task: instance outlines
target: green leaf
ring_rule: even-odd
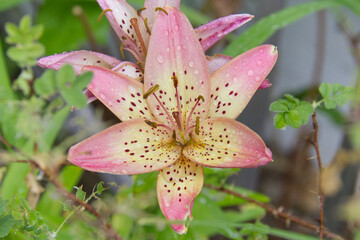
[[[97,184],[97,190],[96,190],[98,195],[102,195],[101,194],[105,189],[103,185],[104,183],[105,182],[101,181]]]
[[[133,176],[134,180],[134,183],[132,187],[132,191],[134,195],[144,192],[150,190],[148,189],[154,190],[156,186],[157,177],[158,173],[156,172],[149,172],[151,173],[142,174]]]
[[[324,104],[326,109],[334,109],[338,106],[342,106],[343,105],[348,101],[354,98],[355,94],[355,91],[353,87],[349,86],[342,86],[341,84],[337,83],[336,83],[332,85],[328,83],[322,83],[319,87],[319,91],[322,96],[324,99]]]
[[[275,115],[274,120],[275,127],[279,129],[285,129],[287,125],[285,118],[285,113],[279,113]]]
[[[10,199],[16,195],[18,197],[26,197],[28,190],[28,188],[25,181],[25,177],[29,171],[29,165],[26,163],[12,163],[8,165],[8,168],[6,174],[2,182],[0,190],[0,194],[2,198],[6,200]]]
[[[6,202],[2,199],[0,197],[0,216],[3,215],[4,215],[6,206]]]
[[[324,98],[329,97],[331,96],[332,92],[332,85],[329,83],[322,83],[319,88],[319,91],[320,93]]]
[[[77,190],[76,193],[76,197],[81,200],[84,201],[86,197],[86,194],[82,189],[83,186],[81,186],[75,189]]]
[[[226,55],[232,56],[234,57],[252,48],[261,44],[274,34],[277,31],[302,18],[311,13],[321,10],[325,8],[337,6],[340,5],[335,1],[315,1],[308,3],[302,4],[291,7],[285,9],[272,14],[260,20],[253,25],[249,28],[233,41],[228,46],[223,53]]]
[[[15,96],[11,87],[10,80],[7,70],[7,68],[4,57],[2,46],[2,41],[0,37],[0,101],[2,100],[9,99],[13,99],[16,97]],[[4,1],[7,2],[9,1]]]
[[[72,84],[75,82],[76,78],[74,70],[72,66],[67,64],[63,66],[57,71],[55,79],[56,81],[57,87],[61,90],[65,90],[69,88],[71,88]]]
[[[35,92],[42,97],[47,98],[48,98],[54,94],[55,94],[56,89],[55,76],[55,72],[52,70],[48,69],[43,73],[41,77],[35,80],[34,87]]]
[[[276,101],[272,103],[271,103],[270,107],[270,111],[275,112],[287,112],[289,109],[288,105],[288,101],[284,99],[280,99]]]
[[[70,88],[68,89],[64,89],[60,92],[62,96],[68,104],[76,108],[83,108],[87,106],[87,97],[81,92],[83,91],[79,91],[79,89]]]
[[[39,147],[39,151],[43,152],[47,152],[50,151],[51,147],[53,144],[57,136],[60,131],[62,126],[67,118],[70,112],[70,108],[71,107],[67,106],[60,110],[55,113],[52,117],[49,122],[47,122],[41,137],[40,136],[38,147]]]
[[[360,1],[356,0],[337,0],[338,2],[339,3],[340,3],[347,7],[352,11],[359,16],[360,16]]]
[[[9,233],[11,229],[15,222],[15,219],[10,215],[3,215],[5,216],[0,216],[0,238],[6,237]]]

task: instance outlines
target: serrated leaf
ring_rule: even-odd
[[[0,238],[6,237],[9,233],[11,229],[15,222],[15,219],[10,215],[3,215],[5,216],[0,216]]]
[[[72,84],[75,82],[76,78],[74,70],[72,66],[67,64],[63,66],[57,71],[55,79],[56,81],[57,87],[61,90],[65,90],[69,88],[71,88]]]
[[[35,80],[34,85],[34,89],[36,93],[42,97],[48,98],[49,97],[54,94],[56,90],[55,75],[54,71],[49,69],[44,72],[41,77]]]
[[[330,7],[337,6],[339,5],[337,1],[315,1],[290,7],[272,14],[260,20],[254,24],[233,41],[228,46],[223,53],[226,55],[232,56],[234,57],[252,48],[261,44],[265,41],[277,31],[302,18],[311,13]]]
[[[321,95],[325,98],[329,97],[330,95],[331,97],[332,91],[332,85],[329,83],[322,83],[319,88],[319,91]]]
[[[101,181],[97,184],[97,190],[96,190],[98,195],[101,195],[102,191],[106,190],[105,189],[103,185],[103,183],[105,182]]]
[[[287,125],[285,119],[285,113],[279,113],[275,115],[274,120],[275,127],[279,129],[285,129]]]
[[[288,105],[288,101],[284,99],[280,99],[272,103],[271,104],[269,109],[271,110],[269,111],[278,112],[287,112],[289,110]]]
[[[86,193],[82,190],[82,186],[79,187],[75,189],[77,190],[76,193],[76,197],[81,200],[84,201],[86,196]]]
[[[286,113],[285,114],[285,121],[289,126],[293,128],[297,128],[301,126],[302,122],[300,116],[299,117],[299,112],[293,109]]]

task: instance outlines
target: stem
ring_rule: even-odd
[[[284,219],[287,223],[293,222],[304,227],[314,231],[319,231],[319,227],[302,219],[292,215],[286,212],[280,207],[276,208],[268,204],[260,202],[240,193],[235,192],[231,190],[227,189],[223,187],[220,187],[209,184],[204,184],[205,187],[221,192],[227,193],[227,194],[241,198],[247,201],[263,208],[268,212],[273,214],[275,217],[279,217]],[[327,237],[334,239],[342,240],[346,240],[344,238],[338,235],[337,234],[324,229],[323,234]]]
[[[314,145],[316,152],[318,162],[319,172],[319,192],[320,212],[320,224],[319,222],[320,228],[319,235],[320,239],[323,239],[324,231],[324,196],[322,188],[321,171],[322,173],[322,165],[319,147],[318,144],[318,126],[316,116],[316,112],[314,112],[314,114],[312,116],[314,132]]]
[[[112,239],[118,240],[122,240],[122,239],[113,228],[111,225],[97,210],[87,203],[79,199],[73,194],[69,192],[55,179],[55,175],[46,168],[42,168],[40,164],[39,165],[36,161],[30,160],[19,160],[15,162],[18,162],[29,163],[38,169],[44,172],[44,173],[49,180],[61,193],[61,194],[77,203],[82,206],[99,220],[100,220],[113,237]]]
[[[87,36],[92,50],[97,51],[98,51],[99,48],[89,22],[85,13],[84,12],[82,7],[78,5],[77,5],[73,7],[72,11],[74,15],[78,18],[83,26],[84,29]]]
[[[315,63],[312,76],[312,81],[313,87],[318,87],[321,81],[323,69],[324,67],[325,51],[326,39],[326,10],[322,10],[317,13],[317,30],[316,49],[317,49],[315,57]]]

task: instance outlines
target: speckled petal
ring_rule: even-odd
[[[273,67],[276,61],[278,53],[276,48],[272,45],[262,45],[246,52],[228,62],[211,75],[211,101],[209,115],[211,117],[217,116],[233,118],[234,119],[242,112],[256,91],[262,83]]]
[[[203,167],[183,157],[181,157],[176,163],[159,171],[157,182],[157,194],[160,207],[166,218],[171,221],[184,221],[188,218],[192,219],[191,211],[193,203],[196,197],[201,191],[204,181]],[[180,234],[183,234],[187,232],[187,226],[184,224],[178,223],[170,225],[174,230]]]
[[[146,9],[141,12],[141,15],[144,19],[147,18],[147,22],[149,27],[152,28],[152,26],[158,12],[154,10],[158,7],[162,7],[169,6],[176,8],[179,8],[180,4],[180,0],[145,0],[144,6]]]
[[[90,51],[80,50],[82,51],[77,51],[53,55],[42,58],[38,60],[37,64],[42,67],[51,69],[58,70],[65,64],[69,64],[73,66],[76,73],[79,74],[83,72],[83,67],[88,65],[99,66],[106,68],[112,68],[121,63],[121,61],[113,57],[100,53]]]
[[[143,80],[143,74],[138,65],[135,64],[131,62],[123,62],[119,64],[112,69],[113,71],[126,75],[135,80],[140,82],[141,81]]]
[[[139,40],[138,36],[136,34],[135,30],[131,24],[130,19],[134,18],[138,19],[137,13],[134,8],[130,5],[124,0],[97,0],[98,3],[103,10],[110,9],[112,10],[105,13],[105,14],[109,21],[112,27],[118,36],[120,40],[124,43],[124,47],[132,50],[131,52],[138,61],[143,61],[145,57],[144,53],[144,49],[142,49]],[[143,37],[147,39],[147,33],[142,31]],[[142,23],[141,25],[139,21],[140,30],[144,29]]]
[[[143,84],[125,75],[120,74],[108,69],[94,66],[88,66],[83,69],[88,71],[92,71],[94,75],[92,80],[88,87],[88,88],[94,95],[122,121],[137,118],[142,118],[151,119],[153,118],[147,103],[143,98]]]
[[[213,56],[206,56],[208,67],[210,74],[212,74],[221,67],[227,63],[234,58],[221,54],[216,54]]]
[[[199,27],[195,30],[202,47],[204,51],[205,51],[226,35],[235,30],[253,18],[253,16],[248,14],[237,14],[235,15],[231,15],[217,19]]]
[[[191,142],[183,149],[183,153],[187,158],[204,166],[224,168],[245,168],[262,166],[272,160],[272,154],[260,137],[250,129],[244,125],[232,119],[218,117],[208,119],[200,123],[200,130],[199,135],[193,133]]]
[[[94,135],[70,148],[68,156],[68,160],[72,163],[80,167],[90,171],[129,175],[149,172],[158,170],[173,164],[180,156],[181,147],[175,144],[172,137],[172,132],[164,128],[159,127],[155,129],[147,125],[143,119],[134,119],[113,126],[99,133]]]
[[[160,89],[156,93],[170,113],[178,110],[177,103],[177,99],[175,96],[175,89],[172,77],[176,76],[178,80],[178,87],[180,102],[182,106],[183,121],[185,122],[186,118],[193,107],[199,95],[203,95],[205,102],[201,101],[196,109],[190,122],[194,122],[197,115],[203,120],[207,115],[210,97],[209,74],[205,56],[201,47],[196,37],[193,29],[185,15],[177,9],[170,7],[164,7],[168,15],[160,11],[153,26],[145,68],[145,75],[144,84],[146,90],[158,84]],[[166,115],[153,95],[147,98],[152,111],[160,122],[168,122]]]

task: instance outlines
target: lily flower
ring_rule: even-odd
[[[126,75],[130,72],[130,78],[135,73],[135,79],[144,76],[140,72],[145,62],[149,39],[153,22],[159,11],[165,6],[171,6],[175,8],[179,8],[180,0],[145,0],[145,6],[137,11],[124,0],[96,0],[103,10],[102,15],[106,16],[115,32],[122,42],[121,51],[126,50],[132,54],[139,66],[128,62],[123,63],[115,58],[99,53],[84,50],[67,53],[58,54],[42,58],[38,61],[38,65],[45,68],[58,69],[65,64],[72,64],[77,72],[81,71],[82,67],[88,65],[106,67]],[[226,35],[235,30],[253,18],[253,16],[248,14],[234,14],[214,20],[196,29],[196,35],[200,42],[204,51],[208,49],[219,40]],[[207,59],[210,65],[215,66],[220,58],[223,62],[232,58],[222,55],[216,57]],[[124,65],[127,66],[127,70],[120,67]]]
[[[90,171],[130,175],[158,171],[157,194],[159,205],[165,217],[172,222],[171,226],[176,232],[183,234],[187,232],[186,220],[192,217],[191,213],[194,200],[203,187],[204,177],[203,167],[230,168],[245,168],[262,166],[272,160],[272,154],[260,137],[246,126],[234,120],[242,111],[271,70],[277,59],[276,47],[269,45],[263,45],[248,51],[224,63],[210,75],[209,69],[203,47],[199,41],[197,34],[184,14],[176,8],[166,5],[157,15],[152,26],[147,52],[143,83],[105,67],[91,65],[83,67],[85,71],[92,71],[95,75],[87,88],[114,113],[122,122],[106,129],[71,147],[67,159],[74,164]]]

